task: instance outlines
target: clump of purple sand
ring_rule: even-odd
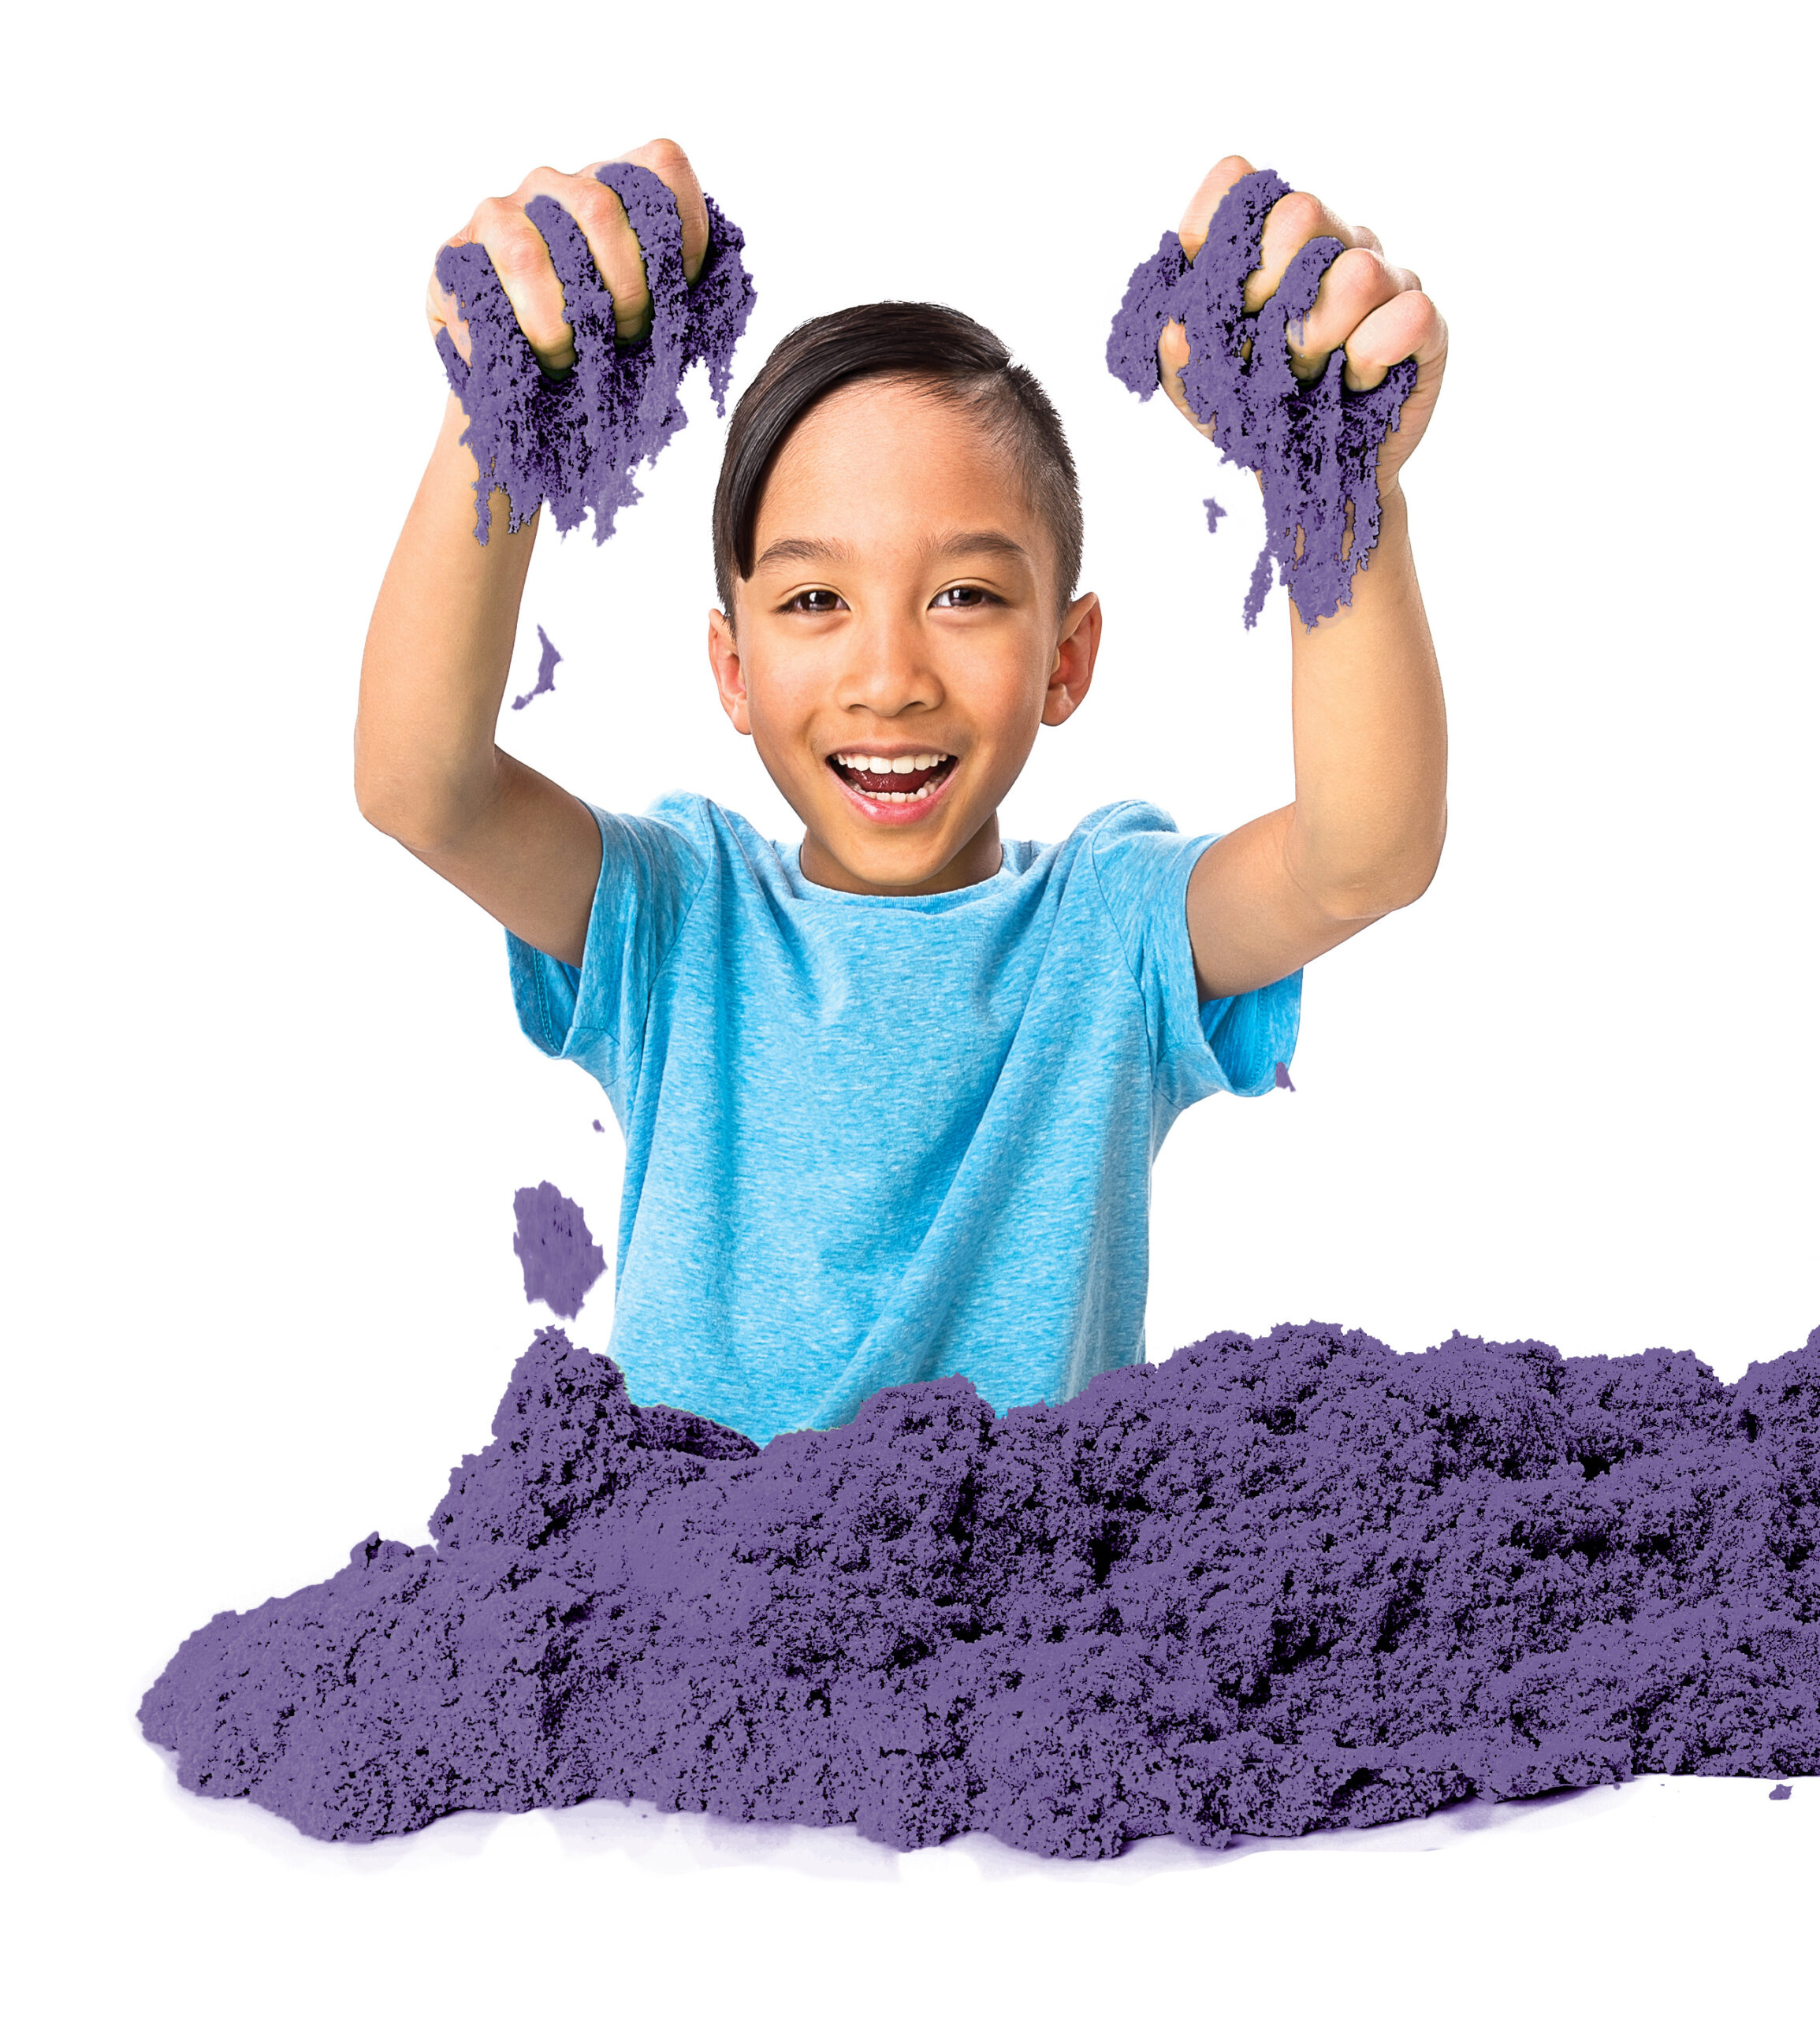
[[[314,1836],[364,1842],[461,1809],[516,1811],[607,1796],[746,1819],[839,1826],[905,1849],[980,1830],[1040,1854],[1100,1856],[1150,1834],[1200,1843],[1394,1821],[1460,1800],[1614,1782],[1641,1772],[1784,1777],[1820,1770],[1820,1341],[1724,1384],[1687,1352],[1565,1360],[1548,1346],[1455,1337],[1427,1353],[1401,1356],[1360,1331],[1316,1324],[1215,1335],[1157,1365],[1107,1372],[1065,1406],[993,1413],[962,1378],[880,1392],[843,1428],[780,1436],[763,1449],[703,1419],[631,1402],[618,1368],[545,1328],[516,1365],[485,1452],[463,1460],[418,1549],[370,1536],[329,1581],[210,1621],[185,1640],[140,1709],[147,1737],[177,1752],[181,1784],[208,1796],[250,1797]]]
[[[524,211],[546,240],[564,295],[577,362],[560,380],[543,372],[482,245],[445,246],[435,264],[438,281],[455,292],[471,337],[471,360],[464,363],[446,330],[436,337],[448,378],[469,420],[462,437],[476,459],[477,541],[486,545],[490,527],[489,492],[504,487],[510,502],[509,531],[516,532],[547,500],[558,530],[567,533],[592,508],[597,544],[610,537],[616,511],[640,498],[630,473],[640,460],[653,462],[687,419],[677,393],[690,367],[705,362],[717,412],[723,414],[734,352],[756,296],[741,259],[744,235],[705,197],[709,231],[705,262],[694,284],[684,281],[679,217],[671,192],[649,169],[617,162],[596,169],[596,177],[620,196],[642,249],[653,311],[649,335],[628,345],[617,341],[612,297],[600,278],[581,229],[553,197],[535,196]]]
[[[588,1291],[605,1271],[605,1257],[601,1247],[591,1239],[582,1208],[548,1182],[517,1190],[513,1197],[517,1228],[512,1245],[522,1266],[527,1301],[542,1301],[557,1316],[572,1318],[578,1314]]]
[[[527,693],[513,699],[511,705],[515,711],[521,709],[542,693],[555,691],[553,675],[556,667],[563,661],[563,656],[548,636],[540,624],[536,627],[540,644],[540,658],[535,683]]]
[[[1352,601],[1352,577],[1375,545],[1381,516],[1375,470],[1383,438],[1394,430],[1418,372],[1413,359],[1400,360],[1377,387],[1357,393],[1344,387],[1345,350],[1331,352],[1323,375],[1305,385],[1292,371],[1285,330],[1312,307],[1325,270],[1345,248],[1336,238],[1314,236],[1297,253],[1271,296],[1255,315],[1244,307],[1245,279],[1260,265],[1266,214],[1291,188],[1271,169],[1258,169],[1230,188],[1211,222],[1207,240],[1190,263],[1175,232],[1163,233],[1156,254],[1134,270],[1107,342],[1108,369],[1144,400],[1160,383],[1157,346],[1166,322],[1183,322],[1192,355],[1182,377],[1185,397],[1227,460],[1260,473],[1267,535],[1252,572],[1243,615],[1252,628],[1271,586],[1272,560],[1308,631]],[[1211,498],[1206,501],[1210,532],[1226,512]],[[1342,559],[1350,507],[1353,542]]]

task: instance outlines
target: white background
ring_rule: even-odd
[[[702,2009],[748,1994],[811,2009],[1192,2003],[1194,2008],[1736,2008],[1796,1980],[1786,1937],[1816,1873],[1820,1787],[1771,1806],[1762,1782],[1670,1782],[1223,1858],[1152,1844],[1108,1866],[1054,1867],[971,1841],[902,1858],[840,1833],[748,1830],[596,1804],[565,1817],[460,1818],[373,1849],[316,1845],[257,1811],[188,1797],[132,1722],[138,1696],[194,1625],[328,1574],[370,1528],[416,1541],[452,1462],[475,1447],[531,1324],[511,1249],[512,1190],[553,1179],[612,1250],[620,1148],[603,1096],[517,1035],[498,929],[358,819],[348,749],[363,628],[444,397],[419,305],[433,252],[483,195],[670,134],[746,235],[759,295],[734,391],[798,320],[884,295],[948,300],[992,326],[1050,388],[1075,445],[1107,637],[1087,709],[1040,745],[1004,811],[1008,834],[1051,840],[1107,799],[1146,796],[1192,831],[1231,828],[1291,795],[1289,616],[1279,590],[1252,633],[1239,616],[1263,523],[1252,480],[1106,373],[1103,344],[1126,279],[1219,156],[1238,150],[1375,228],[1447,316],[1455,350],[1436,418],[1405,478],[1417,562],[1450,698],[1452,825],[1429,894],[1309,969],[1295,1094],[1206,1102],[1177,1128],[1156,1171],[1152,1356],[1221,1327],[1338,1320],[1414,1350],[1461,1331],[1581,1351],[1692,1348],[1729,1379],[1818,1324],[1811,209],[1796,92],[1813,60],[1762,9],[1420,5],[1390,9],[876,7],[93,9],[14,45],[5,377],[10,466],[8,1100],[14,1849],[32,2009],[432,2010],[519,1998]],[[531,684],[541,620],[564,654],[556,694],[504,720],[507,745],[595,802],[635,811],[667,787],[701,789],[790,839],[789,814],[713,701],[703,646],[720,426],[698,374],[681,434],[608,546],[543,535],[512,692]],[[600,1346],[611,1311],[604,1283],[572,1331]]]

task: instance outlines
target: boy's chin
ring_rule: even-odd
[[[962,858],[969,852],[968,822],[955,820],[951,807],[915,825],[885,825],[839,806],[805,824],[807,829],[802,853],[803,873],[812,880],[862,894],[909,895],[936,893],[982,879],[966,871]]]
[[[916,895],[952,867],[959,851],[931,833],[891,832],[855,833],[811,830],[816,846],[813,854],[821,865],[838,869],[848,884],[882,895]]]

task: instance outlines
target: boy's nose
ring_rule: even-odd
[[[841,671],[836,701],[843,706],[864,706],[880,716],[895,715],[915,706],[937,706],[944,697],[944,690],[933,664],[914,626],[896,620],[882,620],[856,628],[852,635],[853,650]]]

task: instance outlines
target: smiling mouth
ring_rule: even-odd
[[[882,771],[844,761],[839,755],[831,755],[826,761],[841,782],[858,795],[880,804],[906,803],[932,798],[952,773],[959,759],[951,755],[941,755],[925,766],[901,772],[894,769]]]

